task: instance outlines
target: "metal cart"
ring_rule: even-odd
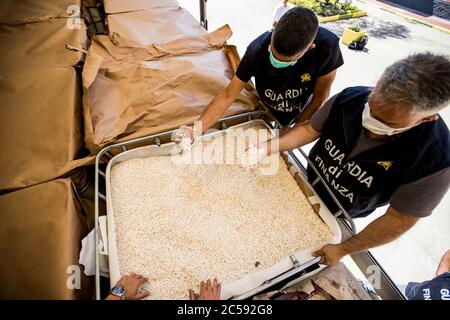
[[[102,167],[106,164],[115,156],[125,151],[139,147],[151,145],[155,145],[159,146],[164,143],[170,142],[171,137],[174,130],[173,130],[107,146],[96,156],[95,173],[95,222],[96,256],[95,295],[96,299],[100,299],[99,240],[99,216],[107,213],[101,212],[100,205],[105,209],[106,193],[101,189],[105,184],[106,173]],[[271,290],[280,288],[294,280],[299,281],[309,276],[315,271],[320,268],[318,263],[321,258],[316,258],[312,259],[306,263],[300,264],[292,255],[291,258],[293,267],[285,273],[281,274],[274,278],[266,281],[256,288],[242,295],[233,298],[238,299],[247,299],[257,294]],[[404,297],[372,255],[368,252],[363,252],[358,254],[352,255],[354,261],[365,275],[370,277],[376,271],[380,276],[380,287],[376,293],[383,299],[403,299]],[[224,130],[231,126],[257,119],[262,119],[269,126],[275,130],[281,127],[273,117],[268,113],[264,111],[254,111],[224,118],[219,121],[219,129]],[[338,206],[341,210],[335,216],[342,234],[343,241],[356,233],[356,228],[352,219],[334,196],[324,180],[320,178],[312,184],[322,183]],[[297,169],[306,174],[306,168],[292,151],[286,154],[294,163]],[[317,173],[319,173],[303,150],[299,149],[301,156],[305,158],[308,164]]]
[[[106,165],[114,156],[128,150],[143,146],[154,145],[159,146],[170,141],[173,130],[107,146],[101,150],[96,158],[95,169],[95,222],[96,256],[95,295],[96,300],[100,298],[99,241],[99,216],[106,214],[106,193],[100,188],[105,186],[106,173],[101,167]],[[366,251],[350,256],[364,275],[369,278],[376,272],[379,276],[379,288],[375,288],[377,295],[382,299],[406,299],[370,252]],[[319,268],[318,262],[320,258],[315,258],[302,265],[291,256],[293,266],[291,270],[265,282],[257,288],[235,298],[240,299],[248,299],[254,295],[274,289],[278,289],[294,281],[300,281],[310,275]],[[315,172],[319,178],[310,185],[314,186],[319,184],[323,185],[340,210],[334,215],[341,231],[343,241],[356,233],[356,228],[352,219],[333,194],[331,190],[305,152],[300,147],[299,154]],[[263,119],[272,129],[278,129],[282,126],[266,111],[253,111],[246,113],[232,116],[221,119],[218,124],[218,128],[223,130],[231,126],[255,119]],[[207,0],[199,0],[200,24],[206,29],[208,28],[207,11]],[[288,156],[298,170],[305,174],[307,169],[293,152],[286,152]]]

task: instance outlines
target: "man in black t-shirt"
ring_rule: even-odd
[[[234,101],[249,80],[254,76],[257,91],[260,98],[273,112],[278,121],[283,125],[307,121],[329,96],[331,86],[336,76],[336,69],[344,63],[339,47],[339,40],[337,36],[328,30],[319,27],[317,17],[311,10],[300,7],[295,7],[287,12],[279,21],[276,28],[263,34],[250,43],[235,75],[228,86],[214,99],[201,115],[202,132],[204,132],[217,122]],[[189,136],[194,140],[195,136],[193,127],[181,127],[176,136],[184,137]]]
[[[336,215],[344,210],[353,218],[367,216],[378,208],[389,205],[384,214],[374,220],[358,233],[338,244],[327,244],[312,254],[321,257],[321,264],[333,265],[339,262],[342,257],[386,244],[396,239],[413,227],[423,217],[429,216],[442,200],[450,186],[450,132],[439,112],[450,105],[450,60],[448,56],[424,52],[411,55],[393,64],[386,69],[374,88],[364,87],[351,87],[344,90],[321,107],[313,116],[310,122],[292,128],[280,137],[258,145],[258,162],[263,161],[264,155],[293,150],[313,142],[315,143],[308,156],[310,160],[307,175],[317,194],[329,210]],[[433,281],[432,286],[448,282],[448,274]],[[449,296],[450,292],[444,291],[443,297]],[[439,239],[439,233],[431,236]],[[340,203],[340,207],[336,205],[336,200]]]

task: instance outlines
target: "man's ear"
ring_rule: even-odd
[[[309,46],[308,50],[311,50],[315,48],[316,47],[315,43],[313,43]]]
[[[434,114],[434,115],[429,116],[422,119],[421,123],[424,123],[438,120],[439,119],[439,115],[438,114]]]

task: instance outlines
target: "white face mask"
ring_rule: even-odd
[[[404,132],[416,126],[417,124],[408,127],[402,128],[392,128],[380,121],[372,117],[370,113],[370,108],[368,103],[366,103],[362,116],[362,123],[363,127],[375,134],[380,135],[385,135],[390,136]]]

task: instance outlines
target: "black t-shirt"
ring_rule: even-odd
[[[339,45],[339,39],[335,34],[328,30],[320,27],[318,33],[314,42],[316,46],[315,48],[307,51],[303,57],[301,57],[295,65],[279,69],[273,67],[270,62],[268,49],[271,39],[272,31],[266,32],[250,43],[235,75],[242,81],[247,82],[254,76],[256,87],[259,96],[263,102],[272,108],[273,112],[282,125],[286,125],[298,116],[304,109],[305,105],[313,92],[315,84],[317,78],[326,75],[339,67],[343,64],[343,60]]]

